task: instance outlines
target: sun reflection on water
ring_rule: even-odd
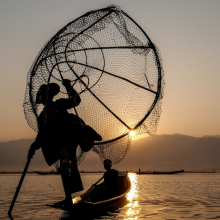
[[[127,208],[128,206],[128,212],[127,210],[126,214],[128,218],[126,219],[131,219],[128,217],[132,217],[132,219],[136,219],[134,217],[135,214],[136,216],[139,212],[139,209],[137,209],[138,205],[138,197],[137,180],[137,174],[131,173],[128,174],[128,175],[130,179],[131,183],[131,189],[127,195],[126,197],[129,202],[126,206]]]
[[[126,198],[127,196],[127,201],[128,199],[131,203],[133,200],[133,199],[137,198],[137,174],[133,173],[128,173],[129,179],[130,177],[131,185],[131,189],[127,195]]]

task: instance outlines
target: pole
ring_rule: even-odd
[[[102,178],[98,180],[95,184],[93,184],[91,188],[94,186],[98,185],[96,184],[98,183],[105,177],[103,176]]]
[[[32,158],[28,159],[25,167],[21,178],[16,191],[13,199],[9,210],[8,213],[9,218],[11,215],[12,210],[14,205],[16,201],[16,199],[18,195],[20,189],[25,176],[29,165],[31,160],[31,159]]]
[[[100,179],[87,190],[83,195],[82,199],[84,199],[89,195],[92,190],[94,190],[94,188],[104,177],[104,176]]]

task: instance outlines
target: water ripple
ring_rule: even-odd
[[[104,213],[99,213],[95,216],[91,217],[91,219],[153,219],[153,220],[160,219],[220,219],[220,174],[190,174],[168,175],[141,175],[131,174],[132,188],[123,205],[114,208]],[[53,175],[47,176],[32,175],[28,174],[25,179],[21,189],[12,213],[15,220],[24,219],[62,220],[77,219],[74,213],[67,212],[57,209],[53,209],[45,205],[59,201],[64,198],[64,193],[62,188],[62,184],[60,176]],[[0,175],[0,219],[8,219],[7,214],[9,208],[17,186],[20,179],[20,175]],[[83,174],[82,179],[85,189],[88,188],[101,177],[101,174]],[[74,196],[81,194],[77,193]]]

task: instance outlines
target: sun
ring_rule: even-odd
[[[135,136],[135,131],[131,130],[129,133],[130,136]]]

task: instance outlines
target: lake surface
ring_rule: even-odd
[[[166,175],[143,175],[129,174],[132,182],[132,188],[127,197],[127,203],[123,206],[96,216],[92,219],[165,219],[220,219],[220,174],[190,174],[182,173],[184,174]],[[46,205],[62,200],[64,196],[61,179],[59,175],[42,175],[28,174],[25,178],[12,213],[13,219],[41,219],[54,220],[81,219],[75,218],[74,213],[70,213],[65,211],[48,207]],[[15,174],[11,175],[3,173],[0,177],[0,219],[8,219],[7,214],[9,208],[21,175]],[[101,178],[102,174],[81,174],[85,191],[94,183]],[[73,194],[73,197],[83,193],[82,192]]]

